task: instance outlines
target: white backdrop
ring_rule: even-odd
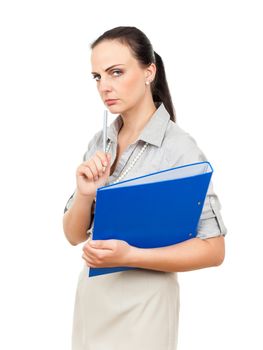
[[[207,1],[124,2],[120,1],[104,2],[47,0],[43,1],[9,1],[0,2],[0,54],[1,124],[0,132],[1,172],[1,248],[0,255],[1,283],[0,314],[1,328],[0,349],[70,349],[72,317],[78,275],[83,265],[81,245],[73,247],[66,240],[62,227],[63,210],[67,200],[75,188],[75,170],[81,162],[89,140],[101,128],[104,108],[90,74],[90,43],[106,30],[121,25],[131,25],[143,30],[150,39],[155,50],[163,59],[179,125],[194,137],[214,168],[213,183],[222,205],[222,214],[229,233],[226,237],[226,257],[222,266],[179,274],[181,302],[179,350],[263,349],[262,332],[262,288],[260,284],[262,276],[262,172],[261,168],[262,130],[260,124],[262,113],[263,68],[262,35],[263,27],[259,1]],[[116,115],[109,115],[110,123]]]

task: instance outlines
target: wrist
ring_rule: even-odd
[[[139,267],[138,265],[142,255],[144,249],[133,246],[129,247],[131,248],[128,255],[127,259],[127,263],[126,265],[130,267]]]
[[[84,195],[80,193],[77,191],[76,190],[75,197],[75,201],[83,206],[88,206],[92,205],[93,201],[95,200],[94,196],[88,195]]]

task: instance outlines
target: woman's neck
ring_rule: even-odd
[[[119,134],[123,137],[133,138],[138,136],[144,128],[155,112],[157,108],[156,107],[153,101],[149,102],[151,103],[143,103],[139,105],[137,105],[121,114],[123,124],[120,130]]]

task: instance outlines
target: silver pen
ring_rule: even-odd
[[[104,114],[103,129],[103,149],[104,153],[106,153],[106,149],[107,133],[107,115],[108,111],[106,110],[104,110]]]

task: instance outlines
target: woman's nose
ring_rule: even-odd
[[[99,84],[99,91],[102,92],[109,91],[111,90],[111,86],[108,80],[109,79],[103,78],[101,78]]]

